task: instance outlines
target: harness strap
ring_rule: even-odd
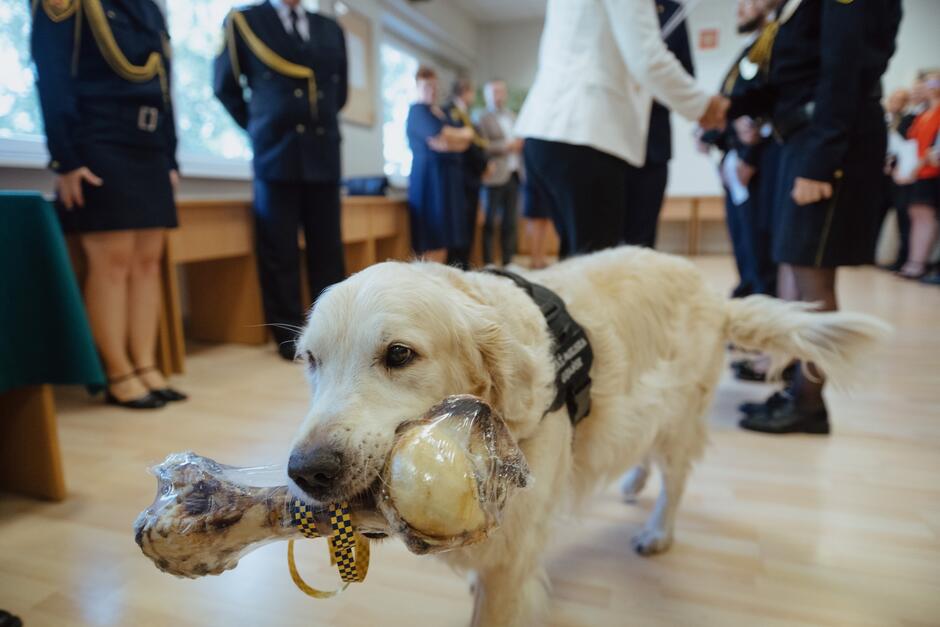
[[[593,361],[593,351],[589,340],[585,331],[569,313],[563,300],[553,291],[541,285],[530,282],[519,275],[501,268],[487,268],[486,272],[510,279],[530,296],[541,311],[553,340],[554,363],[556,371],[556,395],[546,413],[547,414],[566,406],[572,425],[576,426],[591,410],[591,384],[590,371]]]

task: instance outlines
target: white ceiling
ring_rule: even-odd
[[[481,23],[510,21],[543,18],[545,14],[545,8],[547,0],[431,0],[446,2],[457,6],[477,21]]]

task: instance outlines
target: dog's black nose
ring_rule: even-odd
[[[298,451],[291,454],[288,465],[288,475],[298,487],[316,498],[321,498],[333,489],[342,470],[343,460],[341,453],[329,446],[322,446],[306,451]]]

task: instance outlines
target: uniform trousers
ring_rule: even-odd
[[[625,168],[625,204],[623,242],[628,244],[653,248],[656,240],[658,221],[668,180],[668,163],[648,163],[641,167],[637,167],[627,164]]]
[[[561,241],[561,256],[578,255],[617,246],[623,238],[626,188],[626,161],[590,147],[531,138],[527,138],[523,149],[527,176],[538,192],[548,199],[552,207],[552,218]]]
[[[257,260],[265,317],[269,324],[302,326],[307,303],[301,303],[300,270],[298,231],[302,226],[305,237],[307,277],[310,295],[314,301],[327,287],[344,279],[345,267],[340,223],[341,207],[338,183],[277,182],[254,180],[254,211]],[[295,339],[295,332],[274,326],[272,332],[279,343]]]

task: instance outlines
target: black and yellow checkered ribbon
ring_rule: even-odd
[[[368,540],[354,530],[347,502],[330,504],[330,532],[327,537],[331,558],[331,564],[336,565],[344,584],[340,589],[332,591],[322,591],[309,586],[302,578],[297,569],[294,557],[294,540],[288,541],[288,563],[292,580],[303,592],[315,598],[328,598],[334,596],[346,588],[350,583],[363,581],[367,574],[370,554]],[[324,536],[317,527],[313,511],[308,505],[299,499],[293,499],[290,504],[290,516],[292,524],[307,538],[315,538]]]

